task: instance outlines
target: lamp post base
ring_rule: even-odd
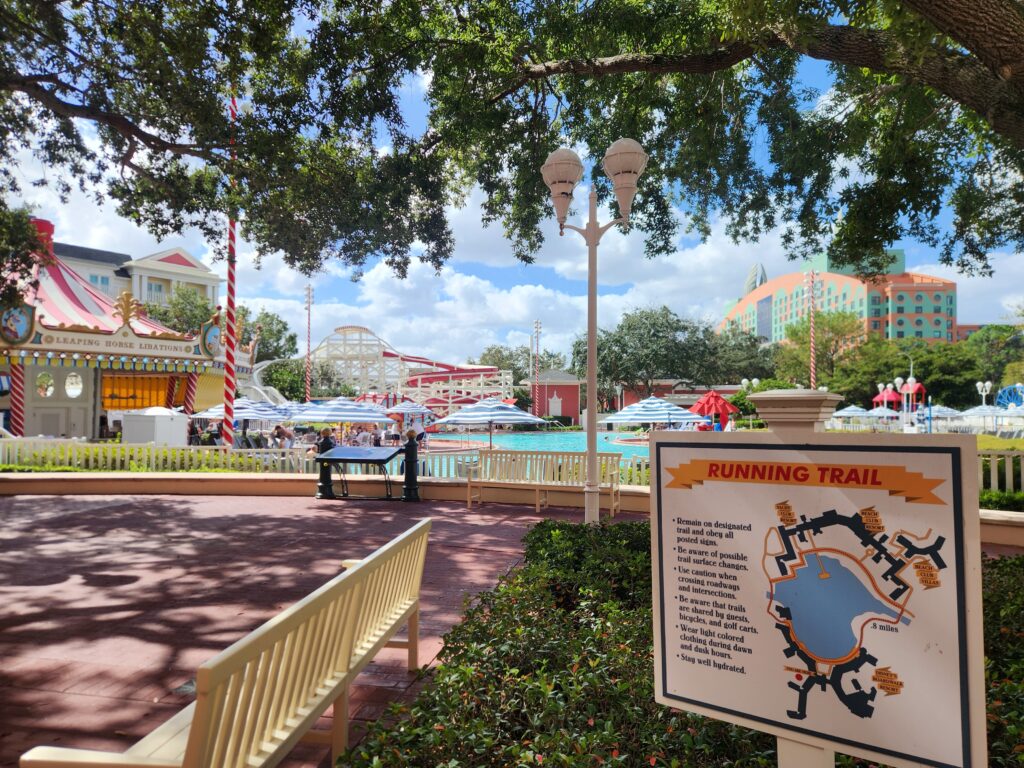
[[[590,524],[596,524],[600,522],[600,491],[599,486],[587,483],[584,488],[584,501],[585,523]]]

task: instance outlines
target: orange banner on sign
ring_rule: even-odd
[[[904,467],[873,465],[717,460],[700,459],[668,469],[672,478],[666,487],[685,489],[710,481],[856,488],[888,491],[888,495],[903,497],[910,503],[943,504],[932,492],[944,480],[927,478],[921,473],[907,471]]]

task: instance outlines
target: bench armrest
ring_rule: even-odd
[[[20,768],[76,768],[80,766],[87,766],[117,768],[180,768],[182,762],[163,758],[157,758],[91,750],[54,747],[36,747],[22,755],[19,762]]]

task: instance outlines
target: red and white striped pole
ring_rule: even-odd
[[[815,291],[816,271],[812,270],[808,273],[809,283],[809,304],[810,308],[809,321],[809,351],[810,355],[809,366],[810,388],[815,390],[816,386],[816,352],[815,329],[816,300]]]
[[[305,363],[305,402],[311,402],[311,311],[313,300],[313,287],[309,283],[306,288],[307,329],[307,349]]]
[[[10,363],[11,384],[10,389],[10,432],[17,437],[24,437],[25,431],[24,423],[25,407],[25,376],[23,364],[12,359]]]
[[[185,415],[190,416],[195,412],[195,403],[199,376],[198,372],[193,371],[188,374],[186,380],[186,387],[183,408]]]
[[[175,396],[177,391],[177,377],[171,375],[168,379],[168,383],[165,398],[165,407],[169,409],[173,408]]]
[[[236,222],[233,214],[228,222],[227,294],[226,311],[224,385],[224,416],[222,426],[222,435],[225,446],[233,447],[234,401],[236,386],[235,356],[237,339],[236,334],[235,300],[236,280]],[[232,124],[232,133],[230,139],[232,161],[236,159],[234,128],[234,124],[237,119],[237,102],[233,93],[230,100],[230,116]],[[236,185],[233,177],[230,184]]]

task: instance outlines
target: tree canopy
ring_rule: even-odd
[[[519,258],[529,261],[542,243],[539,225],[550,211],[538,168],[552,148],[569,143],[597,156],[619,135],[639,139],[651,157],[633,213],[651,255],[673,250],[680,209],[686,227],[706,236],[717,214],[734,238],[755,238],[780,224],[793,257],[827,247],[835,264],[858,264],[868,273],[886,266],[885,246],[907,235],[937,248],[943,261],[986,273],[993,250],[1024,247],[1024,17],[1019,0],[837,0],[814,3],[751,3],[738,0],[564,3],[559,0],[395,0],[386,4],[304,0],[136,0],[130,3],[46,3],[6,0],[0,6],[0,187],[11,195],[24,183],[53,183],[63,193],[81,184],[116,202],[119,212],[161,237],[193,225],[219,243],[224,214],[242,212],[242,233],[263,253],[282,251],[288,262],[309,273],[333,257],[357,268],[380,258],[402,275],[413,257],[440,267],[454,247],[443,209],[480,185],[486,220],[500,220]],[[808,58],[828,63],[835,85],[825,94],[804,88],[799,65]],[[412,81],[428,82],[426,127],[402,113]],[[21,179],[18,161],[31,152],[50,170],[44,179]],[[249,107],[233,123],[225,107],[232,92]],[[594,168],[594,183],[605,200],[610,187]]]

